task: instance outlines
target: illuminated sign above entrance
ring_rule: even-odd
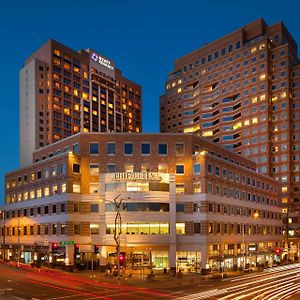
[[[161,181],[162,179],[160,173],[152,172],[126,172],[121,173],[115,173],[113,179],[117,181],[136,180],[156,181]]]
[[[114,66],[113,68],[111,61],[109,61],[109,60],[102,57],[94,52],[93,52],[91,56],[91,59],[96,62],[97,62],[107,68],[111,70],[114,70]]]

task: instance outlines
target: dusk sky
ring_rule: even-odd
[[[164,93],[164,85],[168,74],[173,68],[173,64],[176,59],[243,26],[259,18],[263,18],[268,25],[283,21],[299,46],[300,43],[300,22],[299,18],[300,4],[297,0],[275,1],[199,1],[193,0],[176,1],[157,0],[147,1],[140,0],[106,1],[17,1],[11,0],[0,3],[1,68],[0,79],[1,101],[2,105],[0,122],[1,133],[0,162],[0,204],[4,202],[4,174],[19,167],[19,71],[22,67],[25,59],[49,39],[53,38],[73,49],[81,49],[92,48],[113,60],[117,68],[123,71],[124,76],[142,85],[143,91],[143,132],[159,132],[159,96]]]

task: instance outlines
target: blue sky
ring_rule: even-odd
[[[143,132],[159,132],[159,97],[164,91],[164,85],[168,72],[172,71],[174,60],[205,44],[213,41],[261,17],[269,24],[275,23],[282,20],[293,36],[300,45],[300,22],[299,18],[300,4],[297,0],[275,1],[260,1],[254,0],[249,2],[216,0],[217,1],[195,0],[174,1],[159,0],[145,1],[141,0],[89,1],[67,0],[69,1],[16,1],[12,0],[0,2],[0,32],[1,42],[0,53],[1,61],[0,84],[1,96],[0,125],[1,144],[0,151],[0,205],[4,200],[4,174],[19,167],[19,71],[23,65],[24,60],[51,37],[74,49],[92,48],[115,61],[116,65],[126,77],[141,84],[143,88]]]

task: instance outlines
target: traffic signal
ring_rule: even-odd
[[[99,253],[99,245],[94,245],[94,253],[97,254]]]
[[[74,254],[79,254],[80,250],[79,251],[80,247],[79,249],[79,244],[74,244]]]
[[[59,248],[59,247],[58,243],[54,242],[56,243],[52,243],[52,253],[57,253],[57,251]]]
[[[275,253],[277,256],[281,254],[282,253],[282,249],[280,248],[276,248],[275,251]]]
[[[125,264],[125,252],[120,252],[118,259],[121,267],[123,267]]]

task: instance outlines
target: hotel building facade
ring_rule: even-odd
[[[141,94],[141,86],[124,77],[121,71],[116,68],[114,62],[108,58],[91,49],[76,51],[65,46],[54,40],[50,40],[28,58],[20,72],[20,160],[21,166],[31,165],[32,161],[32,155],[35,150],[55,142],[79,132],[138,132],[142,131]]]
[[[44,262],[71,265],[83,263],[89,267],[105,269],[108,264],[114,265],[116,261],[116,246],[114,238],[116,210],[114,199],[121,200],[122,232],[120,239],[123,262],[128,269],[160,268],[180,269],[194,272],[209,269],[240,267],[257,264],[272,264],[281,256],[283,224],[278,199],[278,181],[256,171],[257,167],[255,162],[206,139],[192,134],[96,133],[89,132],[76,134],[34,151],[32,164],[6,175],[5,219],[1,223],[1,239],[5,239],[6,246],[1,248],[1,257],[29,263],[33,261],[37,263]],[[288,254],[297,257],[297,252]]]
[[[269,26],[260,19],[243,27],[176,60],[174,69],[168,76],[165,93],[160,99],[160,124],[161,132],[186,133],[192,133],[208,138],[215,143],[222,143],[225,147],[253,160],[257,163],[259,172],[263,173],[276,179],[279,183],[279,198],[285,214],[285,219],[289,224],[289,238],[299,244],[300,230],[300,160],[299,156],[300,134],[299,120],[300,110],[300,66],[297,54],[297,44],[282,22]]]

